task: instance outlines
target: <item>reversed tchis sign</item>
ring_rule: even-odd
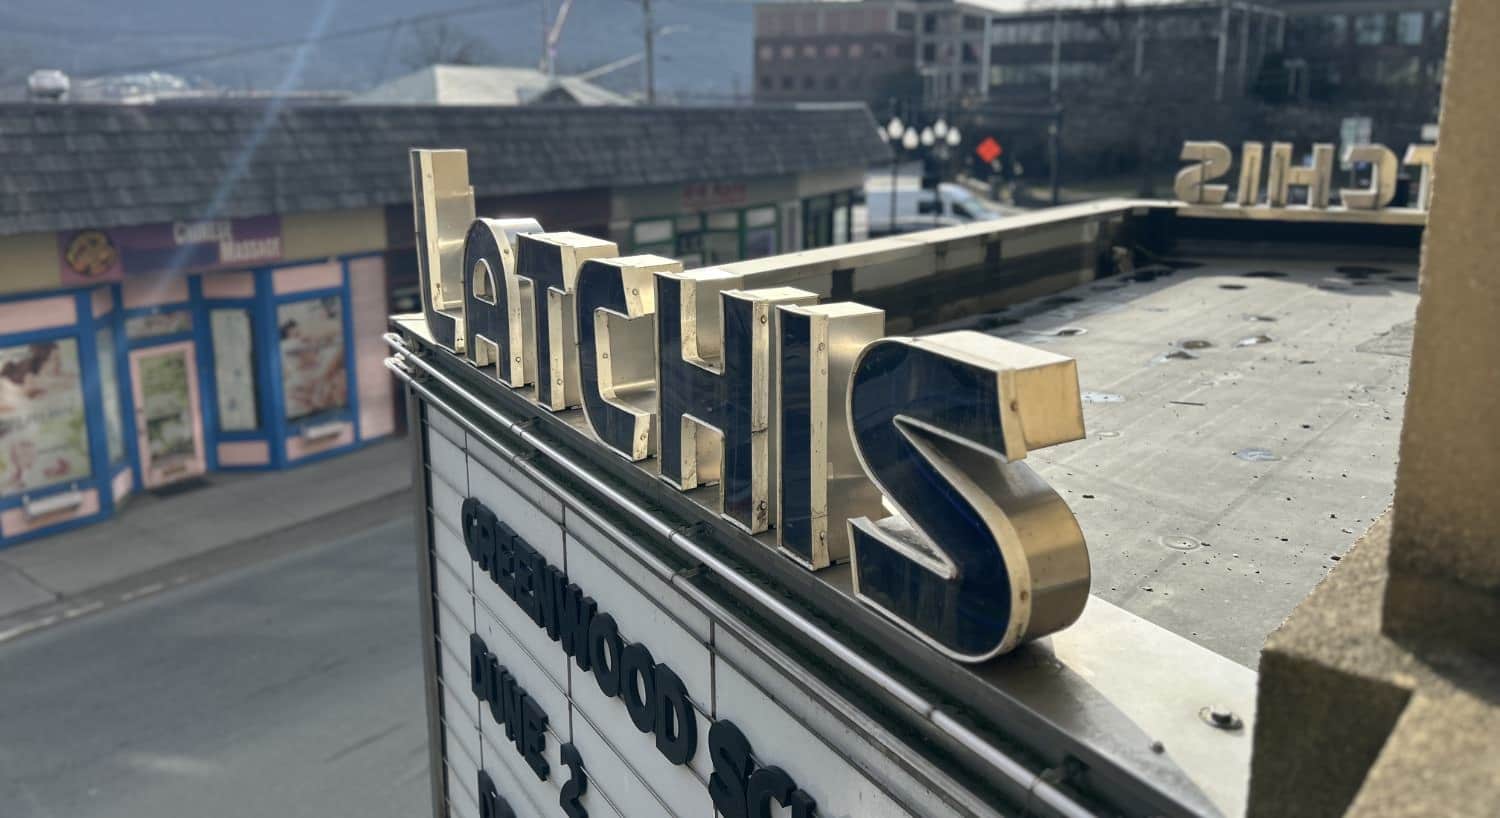
[[[1191,163],[1181,169],[1174,182],[1174,195],[1181,201],[1195,205],[1228,205],[1242,208],[1285,209],[1299,190],[1306,207],[1320,210],[1330,208],[1333,191],[1336,149],[1332,143],[1314,144],[1307,163],[1294,162],[1294,144],[1286,142],[1272,142],[1268,158],[1264,142],[1245,142],[1241,151],[1238,182],[1231,202],[1229,185],[1222,183],[1233,167],[1233,155],[1228,145],[1213,141],[1187,141],[1180,152],[1180,160]],[[1368,167],[1368,181],[1364,186],[1338,190],[1342,208],[1349,211],[1377,211],[1387,209],[1396,198],[1399,168],[1406,165],[1414,170],[1415,184],[1407,211],[1425,213],[1430,205],[1436,145],[1412,143],[1398,162],[1397,154],[1381,144],[1354,144],[1346,147],[1341,160],[1347,168]]]
[[[411,155],[424,314],[432,337],[495,381],[551,412],[581,410],[593,440],[681,491],[717,487],[698,495],[714,514],[768,543],[766,559],[791,559],[813,572],[849,562],[856,597],[913,635],[958,661],[979,663],[1074,622],[1084,609],[1090,576],[1085,540],[1067,504],[1023,462],[1029,451],[1084,437],[1076,364],[1071,359],[972,332],[950,332],[919,338],[885,337],[882,311],[854,303],[820,303],[817,293],[788,286],[759,286],[755,276],[718,268],[684,270],[678,261],[651,255],[621,256],[613,242],[572,233],[547,233],[536,221],[476,219],[464,152],[417,150]],[[540,575],[527,579],[566,610],[570,592]]]

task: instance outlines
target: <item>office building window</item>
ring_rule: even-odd
[[[759,59],[763,61],[770,61],[774,59],[775,55],[775,47],[768,45],[763,45],[758,48]]]
[[[1396,35],[1398,44],[1410,46],[1420,45],[1423,41],[1424,29],[1424,16],[1422,11],[1402,12],[1397,17]]]
[[[838,44],[827,44],[824,49],[824,57],[832,59],[836,59],[842,57],[842,47]]]
[[[859,43],[851,43],[848,49],[848,56],[852,59],[857,59],[863,57],[863,45]]]
[[[965,16],[963,19],[963,27],[965,31],[982,31],[984,27],[984,18],[975,16]]]
[[[938,28],[938,16],[935,14],[925,14],[923,22],[923,31],[926,33],[935,33]]]
[[[818,55],[818,49],[816,45],[810,44],[805,44],[802,49],[802,57],[806,59],[815,59]]]
[[[1355,41],[1357,45],[1367,46],[1380,45],[1385,42],[1386,16],[1382,13],[1356,15],[1354,21]]]
[[[795,58],[796,54],[795,46],[788,44],[781,46],[781,59],[788,60]]]
[[[896,26],[898,31],[911,32],[915,30],[915,14],[910,12],[898,12],[896,16]]]
[[[923,61],[929,64],[936,62],[937,54],[936,45],[933,43],[928,43],[923,45],[922,49]]]

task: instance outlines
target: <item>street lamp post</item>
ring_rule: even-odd
[[[902,156],[922,149],[924,161],[927,152],[936,150],[938,158],[946,160],[949,156],[949,149],[958,147],[962,140],[961,132],[955,127],[950,127],[942,117],[933,124],[920,128],[915,124],[903,123],[898,116],[894,116],[881,131],[883,137],[891,144],[893,152],[888,229],[890,233],[896,232],[898,171]],[[940,197],[938,197],[939,206],[934,212],[935,225],[941,218]]]
[[[884,134],[892,146],[893,156],[891,170],[890,205],[890,220],[888,224],[888,231],[894,232],[896,216],[896,195],[899,165],[901,156],[901,141],[906,129],[899,117],[894,115],[885,128]]]

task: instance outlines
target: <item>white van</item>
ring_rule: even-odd
[[[941,183],[936,190],[926,190],[913,187],[900,187],[896,189],[895,226],[891,228],[891,191],[889,187],[874,189],[867,187],[866,196],[869,235],[876,236],[996,219],[1007,214],[997,206],[981,199],[965,187],[954,183]]]

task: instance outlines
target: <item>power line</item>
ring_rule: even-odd
[[[340,30],[317,36],[247,46],[189,57],[97,69],[93,73],[97,76],[158,70],[215,61],[230,58],[366,35],[405,25],[426,22],[432,20],[495,11],[501,8],[522,5],[530,0],[511,0],[501,3],[491,2],[397,18],[377,23]]]

